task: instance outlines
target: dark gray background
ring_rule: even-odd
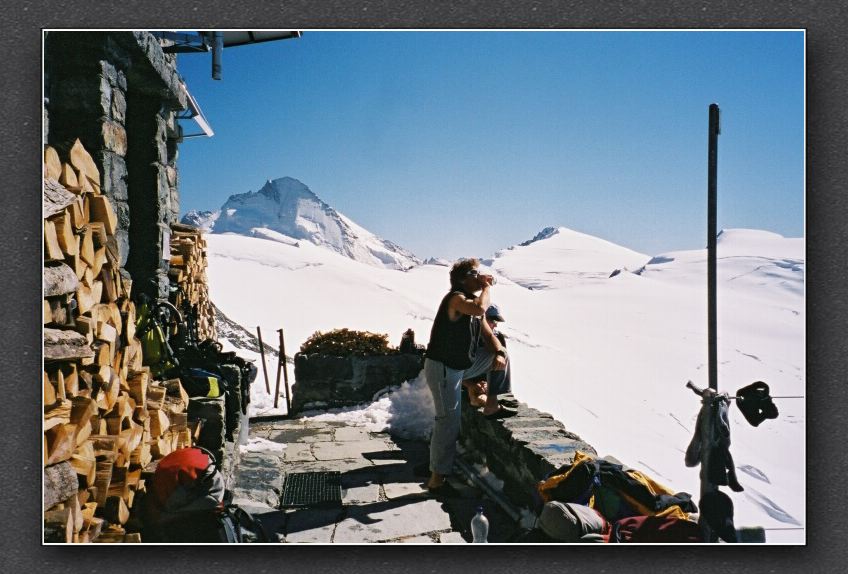
[[[848,10],[837,1],[818,1],[813,8],[794,1],[649,2],[410,2],[406,1],[320,2],[145,1],[131,6],[94,2],[81,4],[22,1],[4,8],[2,46],[3,112],[0,128],[3,143],[2,234],[2,342],[0,380],[3,412],[0,504],[3,510],[0,571],[13,572],[55,569],[67,572],[213,572],[218,571],[273,572],[302,570],[327,574],[354,572],[384,573],[483,570],[493,573],[583,571],[719,572],[838,571],[846,564],[846,462],[842,444],[846,401],[845,262],[846,125],[848,58]],[[120,546],[41,547],[41,541],[40,340],[41,224],[41,28],[270,28],[291,29],[334,28],[807,28],[807,270],[808,427],[807,459],[796,462],[807,467],[807,547],[567,547],[545,546],[447,547],[356,546],[202,547]]]

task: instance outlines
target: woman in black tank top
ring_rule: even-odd
[[[491,276],[479,274],[479,262],[475,259],[460,259],[451,267],[450,276],[452,289],[441,301],[435,318],[425,356],[425,378],[433,396],[436,415],[430,445],[430,464],[431,476],[427,484],[429,490],[435,494],[449,487],[443,478],[452,471],[456,450],[460,419],[460,391],[464,370],[472,365],[481,331],[481,318],[489,304],[489,289],[493,281]]]

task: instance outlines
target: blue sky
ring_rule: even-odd
[[[547,226],[566,226],[651,255],[673,250],[703,248],[706,244],[707,124],[709,103],[718,103],[723,111],[718,161],[718,228],[757,228],[799,238],[804,234],[804,37],[801,31],[672,32],[562,31],[471,31],[455,32],[305,31],[301,38],[225,49],[222,81],[211,80],[211,54],[180,55],[178,68],[215,131],[215,137],[188,139],[179,147],[181,210],[219,208],[229,195],[259,189],[267,179],[289,176],[299,179],[329,204],[369,230],[424,257],[490,256],[497,250],[528,239]]]

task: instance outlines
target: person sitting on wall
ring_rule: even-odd
[[[506,349],[506,340],[504,335],[497,331],[497,324],[505,321],[498,306],[493,304],[486,309],[485,322],[492,336],[484,332],[478,344],[474,363],[464,373],[463,385],[467,391],[472,406],[483,407],[483,415],[489,418],[502,418],[514,415],[516,411],[506,407],[517,407],[517,402],[513,399],[499,399],[498,395],[511,393],[511,372],[509,359]]]

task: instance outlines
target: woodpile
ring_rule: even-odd
[[[178,287],[170,301],[184,314],[188,311],[195,315],[199,342],[205,339],[217,339],[214,318],[214,312],[208,293],[206,273],[207,259],[206,241],[198,227],[182,224],[172,224],[171,229],[170,252],[171,254],[169,276],[171,283]]]
[[[136,335],[136,308],[130,298],[131,280],[120,268],[120,255],[115,237],[117,218],[109,199],[100,193],[100,173],[78,139],[63,158],[51,146],[45,148],[43,315],[44,366],[43,383],[44,411],[44,542],[140,542],[140,536],[125,529],[138,494],[145,492],[145,468],[175,449],[192,445],[192,430],[185,417],[189,399],[178,380],[155,381],[143,363],[142,344]]]

